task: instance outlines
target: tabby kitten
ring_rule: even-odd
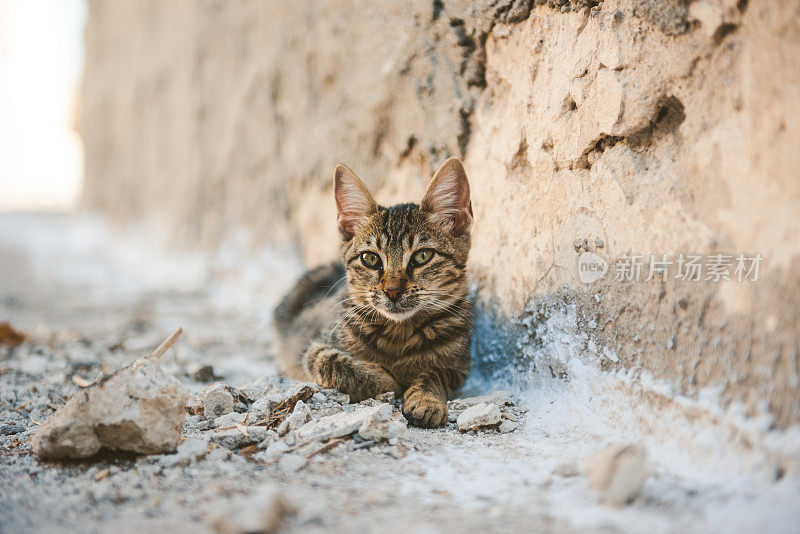
[[[334,182],[341,244],[341,261],[307,272],[274,311],[281,344],[281,360],[286,372],[297,379],[309,378],[322,386],[346,392],[355,403],[388,391],[403,395],[403,414],[414,425],[430,428],[441,426],[448,420],[446,399],[463,384],[471,368],[470,345],[472,310],[467,298],[466,265],[470,244],[470,227],[473,220],[468,180],[460,160],[451,157],[437,170],[420,204],[402,204],[387,208],[379,206],[359,178],[345,165],[336,166]]]

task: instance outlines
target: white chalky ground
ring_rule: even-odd
[[[158,228],[119,237],[99,221],[77,215],[0,215],[0,317],[33,338],[6,356],[0,351],[0,524],[3,532],[88,531],[139,531],[206,532],[246,522],[250,511],[273,510],[274,502],[257,503],[280,494],[293,511],[280,521],[281,531],[484,532],[491,530],[669,532],[797,532],[800,521],[800,429],[774,430],[768,417],[745,418],[735,406],[720,409],[711,390],[698,399],[684,399],[642,373],[608,376],[579,358],[574,310],[567,308],[541,325],[543,350],[569,368],[569,383],[547,376],[509,375],[504,383],[488,384],[474,377],[464,395],[509,389],[524,413],[515,432],[460,433],[454,426],[436,431],[408,429],[399,451],[388,444],[360,447],[353,439],[315,455],[301,466],[291,461],[259,463],[220,447],[198,460],[177,461],[174,455],[98,459],[82,463],[41,464],[29,453],[28,438],[66,397],[79,389],[72,376],[91,380],[149,352],[179,325],[185,332],[160,363],[163,371],[179,378],[195,395],[205,386],[187,375],[207,363],[225,383],[235,386],[276,381],[269,316],[272,306],[301,270],[295,255],[283,250],[249,251],[242,237],[212,257],[170,252],[149,238]],[[614,508],[600,503],[584,472],[582,459],[601,448],[627,443],[643,445],[647,452],[647,481],[630,505]]]

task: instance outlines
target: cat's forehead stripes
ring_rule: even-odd
[[[402,248],[408,237],[413,236],[418,218],[419,209],[417,205],[413,204],[402,204],[381,210],[381,229],[384,233],[386,237],[386,246],[392,248]]]

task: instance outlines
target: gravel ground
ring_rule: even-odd
[[[293,385],[277,376],[268,319],[270,306],[298,271],[297,264],[275,252],[259,258],[263,278],[253,277],[251,265],[230,274],[233,254],[213,258],[174,257],[137,240],[119,241],[99,222],[63,215],[0,215],[0,318],[28,337],[17,348],[0,347],[0,532],[153,532],[236,532],[277,505],[281,511],[274,523],[280,532],[362,531],[366,532],[607,531],[647,532],[728,531],[795,532],[800,520],[799,432],[770,430],[764,421],[744,420],[731,413],[673,397],[658,410],[641,401],[644,380],[616,377],[613,381],[588,373],[568,384],[547,377],[512,392],[520,408],[508,407],[520,427],[506,434],[494,430],[461,433],[454,422],[440,430],[409,429],[391,441],[369,441],[357,433],[308,458],[311,448],[282,454],[255,446],[243,449],[214,444],[197,457],[168,454],[136,457],[106,454],[81,462],[41,463],[30,453],[29,440],[38,427],[83,384],[147,354],[179,325],[185,332],[161,360],[161,370],[180,379],[197,405],[210,379],[219,380],[250,395],[283,394]],[[649,453],[647,482],[629,505],[617,508],[602,504],[583,471],[583,459],[603,446],[639,442]],[[307,402],[312,418],[361,407],[336,402],[333,392],[323,392]],[[189,415],[183,437],[214,442],[214,426],[201,415]],[[486,393],[499,387],[473,378],[463,396]],[[196,373],[203,365],[211,365],[217,378]],[[292,444],[292,432],[281,440]]]

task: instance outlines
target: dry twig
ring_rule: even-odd
[[[91,385],[93,382],[86,379],[77,375],[73,375],[72,379],[73,383],[82,388],[85,388]]]
[[[145,364],[158,359],[173,345],[182,332],[182,328],[180,327],[175,331],[156,349],[150,354],[139,359],[132,365],[131,370],[135,370]]]
[[[342,437],[331,440],[326,444],[320,448],[315,451],[311,452],[306,458],[310,458],[316,455],[316,454],[325,452],[333,448],[339,444],[345,441],[349,437]]]

